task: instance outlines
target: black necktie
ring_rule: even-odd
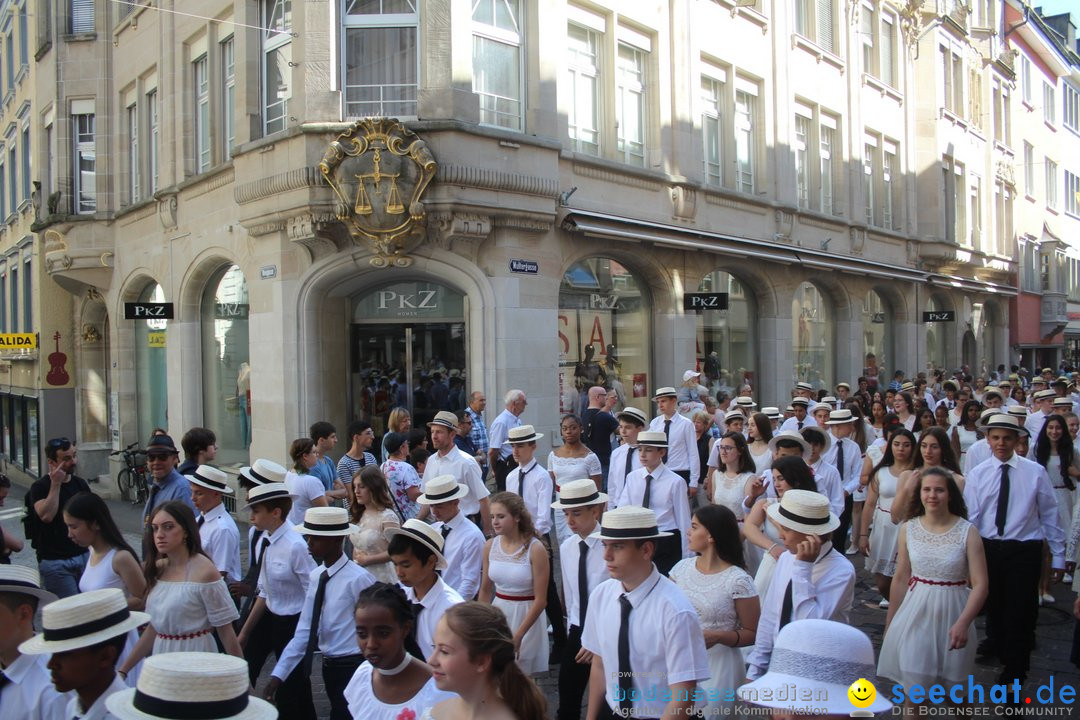
[[[152,512],[155,506],[155,500],[162,487],[156,482],[151,482],[148,501],[146,507],[144,521],[144,529],[150,526]]]
[[[12,682],[10,678],[2,671],[0,671],[0,696],[2,696],[3,689]]]
[[[1005,530],[1010,487],[1009,470],[1009,465],[1003,463],[1001,466],[1001,476],[999,494],[995,522],[999,537],[1005,537]]]
[[[200,514],[199,518],[197,520],[197,526],[200,528],[204,525],[205,521],[205,516],[204,516]]]
[[[618,656],[619,686],[623,699],[620,704],[624,712],[628,713],[632,706],[630,698],[633,687],[629,632],[630,628],[630,614],[633,608],[626,594],[622,594],[619,599],[621,610],[621,618],[618,639]]]
[[[633,446],[628,446],[628,450],[626,454],[626,460],[624,474],[624,484],[626,479],[626,478],[632,470],[633,459],[633,455],[636,451],[636,448]]]
[[[805,422],[800,420],[797,423],[798,430],[802,431],[801,430],[803,427],[804,423]]]
[[[667,440],[670,444],[670,428],[672,421],[671,419],[665,419],[664,424],[664,432]]]
[[[841,481],[841,486],[843,486],[844,476],[844,450],[843,439],[839,439],[837,442],[837,453],[836,458],[837,468]]]
[[[519,469],[519,494],[523,499],[525,495],[525,481],[527,473],[531,470],[530,466],[529,470]]]
[[[240,619],[240,625],[242,627],[251,611],[256,597],[261,570],[261,565],[270,541],[268,537],[263,537],[260,547],[261,551],[257,555],[253,554],[250,560],[249,573],[249,591],[245,602],[245,606]],[[260,531],[256,531],[256,535],[253,539],[253,543],[257,538]]]
[[[780,616],[779,624],[777,629],[778,631],[787,625],[791,620],[793,607],[792,584],[789,579],[784,594]]]
[[[445,543],[445,540],[452,529],[452,528],[444,523],[440,530],[440,531]]]
[[[314,600],[309,631],[303,665],[306,674],[310,674],[311,663],[313,654],[318,644],[318,632],[327,584],[330,577],[328,570],[324,570],[320,576]]]
[[[579,544],[580,556],[579,554],[578,575],[579,608],[578,625],[579,629],[583,629],[585,620],[588,600],[587,569],[586,563],[589,546],[585,540],[580,540]]]
[[[651,483],[654,479],[652,475],[646,475],[645,480],[645,488],[642,503],[642,507],[648,509],[650,508],[651,492]]]

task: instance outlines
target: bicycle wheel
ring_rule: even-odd
[[[148,479],[145,471],[138,471],[133,477],[133,485],[135,497],[132,502],[139,505],[145,504],[149,494],[148,485]]]
[[[122,468],[117,475],[117,482],[120,494],[122,499],[127,502],[132,502],[132,486],[131,471],[127,468]]]

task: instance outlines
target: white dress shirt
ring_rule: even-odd
[[[822,457],[816,462],[810,465],[817,487],[817,491],[829,499],[830,510],[839,517],[843,513],[845,505],[844,489],[839,474],[834,466]],[[848,462],[845,456],[845,464]]]
[[[553,491],[553,484],[550,473],[538,464],[534,458],[526,468],[518,467],[512,470],[507,476],[506,485],[507,491],[517,494],[522,497],[525,506],[532,517],[535,528],[539,535],[546,535],[552,528],[552,514],[550,505]],[[523,494],[520,484],[520,479],[523,474],[525,478],[525,486]]]
[[[490,448],[498,451],[500,458],[505,459],[511,456],[511,451],[510,446],[505,444],[508,438],[508,433],[510,429],[521,425],[520,417],[516,416],[506,408],[496,417],[488,431]]]
[[[968,449],[964,456],[963,474],[966,478],[975,467],[988,459],[993,455],[986,438],[982,438],[976,440]]]
[[[1047,541],[1052,556],[1054,569],[1065,569],[1065,531],[1059,526],[1057,500],[1049,477],[1042,465],[1015,454],[1005,463],[993,457],[975,467],[965,478],[964,499],[968,509],[968,520],[976,526],[982,538],[1024,541]],[[996,516],[1000,489],[1001,469],[1003,464],[1009,465],[1009,492],[1004,535],[999,535],[996,526]]]
[[[671,424],[669,429],[667,455],[665,465],[673,471],[689,471],[690,477],[689,487],[697,487],[700,473],[700,459],[698,453],[696,432],[693,422],[677,413],[671,419]],[[662,413],[652,420],[650,426],[651,431],[663,432],[666,418]],[[684,480],[684,489],[686,484]]]
[[[347,555],[343,555],[328,568],[322,563],[311,571],[303,608],[294,635],[282,652],[272,672],[272,676],[281,680],[286,679],[302,660],[306,650],[319,580],[324,570],[328,570],[329,574],[318,624],[318,646],[325,659],[360,654],[355,633],[355,605],[360,592],[374,583],[375,579],[369,572],[355,563]]]
[[[269,611],[280,616],[288,616],[300,614],[303,608],[311,571],[316,567],[308,551],[305,540],[287,523],[283,523],[268,538],[270,542],[263,554],[259,580],[259,597],[264,598]]]
[[[220,572],[232,581],[236,581],[242,578],[239,550],[239,532],[235,521],[223,503],[219,504],[203,515],[205,519],[199,531],[202,547]]]
[[[1028,415],[1024,422],[1024,426],[1030,432],[1030,445],[1034,446],[1035,442],[1045,423],[1047,417],[1041,409]]]
[[[460,500],[460,511],[466,515],[477,515],[480,511],[480,500],[489,496],[489,492],[482,479],[480,466],[474,458],[455,446],[444,455],[439,452],[432,454],[426,463],[423,481],[425,486],[430,479],[443,475],[452,475],[458,483],[466,485],[469,489],[469,494]]]
[[[827,541],[822,544],[818,560],[814,563],[798,560],[792,552],[784,552],[777,561],[770,584],[762,603],[755,644],[747,659],[748,664],[747,677],[753,681],[763,675],[768,668],[775,639],[778,632],[783,600],[789,581],[792,587],[792,606],[791,621],[806,619],[827,619],[847,624],[854,597],[855,567],[841,553],[833,551],[832,543]]]
[[[560,545],[559,553],[564,601],[568,626],[577,626],[580,608],[580,599],[578,589],[578,571],[580,555],[580,542],[584,539],[589,549],[586,558],[587,591],[590,597],[595,588],[610,578],[604,558],[604,548],[600,538],[588,536],[584,538],[577,534],[573,534]],[[590,614],[591,604],[586,611],[586,616]]]
[[[621,618],[620,595],[627,594],[633,608],[629,617],[630,656],[634,687],[641,697],[653,697],[658,699],[634,701],[633,716],[640,718],[660,718],[668,701],[659,698],[674,683],[705,681],[710,677],[708,657],[698,614],[691,603],[673,582],[659,574],[655,566],[648,578],[632,591],[626,593],[621,581],[614,579],[605,580],[590,595],[586,623],[582,636],[582,646],[602,659],[605,682],[605,697],[610,709],[617,710],[619,705],[615,692],[618,687],[618,640]]]
[[[417,600],[414,588],[402,586],[410,602],[424,605],[416,621],[416,637],[417,643],[426,660],[432,653],[434,649],[434,633],[439,620],[452,605],[464,602],[462,596],[450,586],[445,583],[441,577],[437,577],[435,582],[422,599]]]
[[[857,443],[849,437],[839,438],[833,436],[830,448],[823,456],[826,462],[835,468],[840,472],[840,468],[836,467],[837,459],[837,448],[840,443],[844,443],[844,461],[845,467],[841,475],[841,482],[844,492],[853,493],[857,490],[863,462],[862,453]]]
[[[785,420],[779,427],[777,432],[794,432],[799,433],[802,428],[811,427],[817,427],[817,423],[809,411],[802,422],[801,427],[797,418],[793,416]]]
[[[616,507],[613,503],[621,493],[625,483],[627,455],[631,458],[631,472],[641,467],[640,455],[636,445],[632,446],[624,443],[615,448],[611,454],[609,462],[609,469],[607,481],[607,493],[609,497],[609,506],[612,508]]]
[[[627,478],[616,507],[627,505],[642,506],[646,484],[646,476],[651,474],[653,478],[650,488],[650,509],[656,513],[658,526],[661,531],[679,530],[683,557],[689,557],[687,538],[691,517],[685,481],[661,463],[651,473],[645,466],[632,472]]]
[[[483,548],[485,541],[484,534],[473,522],[466,518],[463,510],[448,521],[435,523],[432,527],[441,533],[444,524],[451,529],[444,539],[444,555],[448,567],[443,573],[443,580],[464,598],[471,599],[476,596],[480,583],[482,571]]]
[[[2,717],[7,718],[17,718],[21,720],[52,720],[63,715],[68,698],[57,692],[51,680],[51,674],[47,667],[51,655],[30,655],[20,654],[10,665],[1,669],[11,682],[2,690]]]
[[[83,709],[77,692],[65,693],[68,698],[64,720],[71,720],[75,718],[82,720],[112,720],[117,717],[107,711],[106,704],[106,699],[116,693],[128,689],[126,682],[117,674],[114,677],[113,681],[88,709]]]

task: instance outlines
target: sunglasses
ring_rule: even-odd
[[[152,461],[159,460],[167,460],[172,457],[172,453],[153,453],[147,455],[148,460]]]

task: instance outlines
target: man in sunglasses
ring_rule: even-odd
[[[79,581],[88,559],[88,551],[73,542],[69,537],[62,510],[70,498],[81,492],[90,492],[90,487],[84,479],[76,476],[77,451],[73,441],[63,437],[49,440],[46,444],[47,474],[34,482],[29,492],[35,516],[28,525],[32,533],[31,540],[37,556],[41,577],[45,589],[62,598],[77,594]]]
[[[179,454],[171,437],[167,435],[158,435],[151,439],[147,448],[147,462],[152,481],[149,490],[149,495],[143,513],[144,529],[149,523],[152,510],[159,505],[167,501],[174,500],[182,501],[195,511],[189,481],[176,470]]]

